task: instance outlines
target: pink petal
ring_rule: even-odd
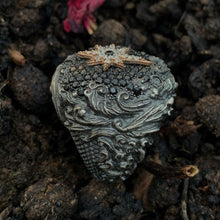
[[[76,3],[76,8],[80,8],[80,6],[83,1],[84,0],[77,0]]]
[[[66,19],[65,19],[63,23],[64,29],[65,31],[69,32],[70,30],[76,33],[82,32],[84,27],[84,26],[91,35],[93,32],[97,27],[94,16],[91,13],[97,9],[99,7],[106,1],[104,0],[69,0],[68,3],[69,10],[68,11],[68,15]]]
[[[63,26],[65,31],[68,32],[70,32],[71,28],[70,23],[69,25],[68,19],[65,19],[63,22]]]
[[[73,7],[79,10],[86,11],[91,13],[101,6],[105,1],[106,0],[69,0],[68,2],[68,6],[71,7]]]

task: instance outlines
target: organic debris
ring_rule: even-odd
[[[22,66],[24,65],[26,61],[23,55],[18,51],[14,49],[10,49],[9,47],[8,52],[8,53],[13,62],[17,65]]]
[[[86,29],[90,35],[94,33],[94,32],[97,28],[96,20],[92,13],[93,12],[101,6],[105,1],[106,0],[69,0],[68,3],[68,15],[66,19],[65,19],[63,23],[64,29],[67,33],[71,31],[75,33],[82,33],[85,27]]]

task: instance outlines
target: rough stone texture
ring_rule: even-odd
[[[73,218],[77,207],[77,196],[73,193],[73,189],[58,181],[54,179],[44,179],[28,187],[24,194],[24,197],[21,203],[21,207],[25,210],[27,220],[28,219],[64,219]]]
[[[220,86],[220,76],[219,72],[220,66],[220,60],[218,59],[210,59],[194,69],[194,71],[190,74],[189,79],[189,84],[192,95],[194,99],[197,99],[209,94],[214,94],[219,90]]]
[[[220,37],[220,18],[211,18],[207,19],[205,26],[207,38],[210,40],[218,40]]]
[[[214,95],[209,95],[211,96],[207,96],[199,100],[196,104],[196,111],[199,117],[201,122],[217,137],[220,137],[220,96]]]
[[[15,15],[12,20],[12,29],[17,35],[22,36],[28,37],[34,33],[40,28],[41,18],[38,11],[34,9],[25,9],[21,11],[18,11]]]
[[[128,0],[120,0],[122,1],[114,0],[106,0],[105,5],[107,6],[114,7],[118,7],[123,6],[126,2]]]
[[[19,47],[19,51],[26,57],[31,57],[31,60],[37,62],[46,60],[49,53],[49,48],[48,44],[45,39],[39,39],[39,40],[35,42],[35,45],[29,44],[23,43],[25,42],[20,42]]]
[[[11,100],[8,98],[6,98],[0,97],[0,135],[3,135],[9,132],[11,128],[11,113],[12,109]]]
[[[190,181],[189,187],[188,204],[189,206],[188,215],[190,219],[195,220],[199,218],[208,219],[216,219],[220,212],[219,213],[220,190],[219,191],[220,173],[219,168],[220,164],[219,159],[214,157],[210,157],[205,154],[205,156],[198,159],[197,163],[200,169],[200,173],[196,177]],[[216,210],[216,212],[213,212],[213,209]]]
[[[141,33],[138,29],[133,29],[131,30],[132,36],[132,44],[134,49],[140,49],[144,46],[147,41],[147,37]]]
[[[8,65],[8,59],[9,61],[8,54],[8,50],[7,50],[9,43],[9,30],[7,21],[2,17],[0,15],[0,65],[0,70],[1,72],[6,69],[7,69]],[[2,76],[0,73],[0,78],[2,78]]]
[[[205,32],[204,28],[192,15],[188,14],[184,20],[184,24],[185,28],[186,29],[189,36],[192,42],[197,49],[198,50],[202,50],[206,48],[207,47],[207,43],[205,39]]]
[[[179,184],[182,182],[179,180],[172,180],[158,179],[158,178],[154,180],[154,182],[153,186],[150,190],[149,195],[149,201],[150,205],[154,208],[155,207],[161,208],[161,209],[167,206],[175,205],[178,202],[180,195],[178,191]],[[163,187],[158,187],[159,185]]]
[[[11,28],[12,30],[17,36],[22,37],[28,37],[35,33],[41,28],[43,28],[44,25],[50,12],[51,11],[47,10],[47,6],[51,0],[41,1],[27,1],[23,0],[25,1],[18,1],[16,5],[15,3],[16,10],[17,8],[16,13],[13,13],[13,16],[11,22]]]
[[[100,45],[107,45],[113,43],[117,45],[127,45],[129,42],[130,38],[130,34],[125,28],[122,24],[117,21],[113,19],[109,19],[111,20],[107,20],[100,24],[100,25],[93,35],[91,39],[91,44],[95,45],[95,42],[99,42]]]
[[[133,196],[129,193],[125,192],[125,187],[123,183],[115,184],[109,184],[97,181],[93,179],[89,184],[81,189],[79,193],[80,200],[79,201],[79,206],[81,207],[80,216],[86,219],[137,219],[141,216],[139,214],[141,210],[141,203],[133,198]]]
[[[11,80],[11,90],[12,90],[16,100],[27,110],[38,114],[44,113],[48,111],[48,105],[50,102],[49,83],[49,79],[37,68],[30,64],[27,64],[22,67],[16,67],[14,70]]]

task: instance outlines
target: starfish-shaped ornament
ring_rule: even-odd
[[[102,46],[96,45],[94,50],[88,51],[79,51],[78,54],[79,57],[82,58],[90,59],[88,63],[90,66],[103,64],[103,71],[107,70],[110,66],[115,66],[121,68],[125,68],[125,63],[128,64],[137,64],[150,66],[153,63],[150,61],[134,55],[128,55],[129,49],[125,47],[118,48],[113,44],[112,44],[108,46]]]

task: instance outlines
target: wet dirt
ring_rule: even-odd
[[[56,67],[69,55],[97,44],[103,45],[113,43],[133,48],[161,58],[165,60],[179,85],[172,115],[166,120],[162,129],[156,136],[156,142],[145,150],[150,161],[157,153],[163,166],[181,167],[190,164],[197,165],[200,171],[195,177],[190,178],[186,193],[187,215],[189,219],[220,219],[220,142],[219,138],[220,114],[220,2],[211,0],[160,0],[156,1],[132,0],[115,1],[108,0],[94,13],[99,27],[91,37],[87,32],[81,34],[65,33],[62,23],[67,14],[67,1],[49,0],[0,0],[0,219],[12,220],[34,219],[178,219],[187,217],[182,214],[183,191],[185,183],[183,179],[163,178],[149,174],[138,168],[127,181],[115,184],[97,182],[86,169],[68,132],[60,122],[52,104],[49,87],[51,79]],[[12,47],[25,57],[25,65],[16,65],[7,50]],[[138,198],[134,196],[142,193],[148,194]],[[147,181],[147,188],[143,185]],[[151,182],[145,180],[149,177]]]

